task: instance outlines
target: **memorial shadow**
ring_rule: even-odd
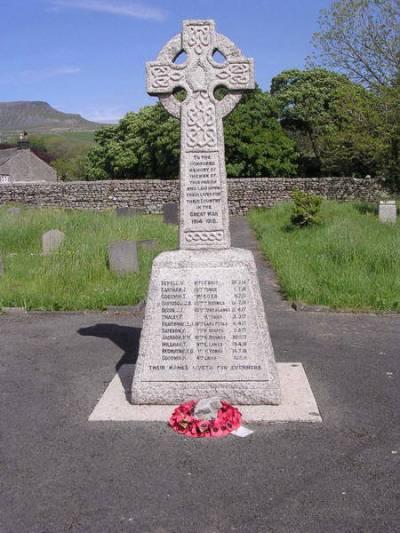
[[[125,366],[125,372],[121,369],[126,365],[135,365],[138,357],[141,328],[124,326],[116,324],[105,323],[101,323],[93,326],[86,327],[78,329],[78,333],[83,336],[90,336],[109,339],[120,348],[124,352],[122,356],[116,364],[115,369],[120,379],[125,392],[126,400],[131,403],[131,395],[133,372],[127,372]]]

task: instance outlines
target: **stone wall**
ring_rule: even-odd
[[[111,181],[42,183],[30,184],[0,184],[0,204],[16,203],[32,206],[100,209],[125,206],[145,208],[148,213],[160,213],[165,202],[177,202],[179,195],[178,181],[172,180],[110,180]],[[361,200],[376,201],[383,189],[376,180],[368,178],[361,179],[345,177],[325,177],[323,178],[237,178],[228,180],[230,210],[231,214],[243,214],[252,206],[272,206],[279,202],[289,200],[294,187],[331,199],[344,200]]]

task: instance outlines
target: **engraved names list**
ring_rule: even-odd
[[[160,329],[154,336],[162,338],[160,358],[157,363],[148,362],[148,380],[158,381],[162,375],[163,380],[182,381],[195,374],[202,380],[234,380],[243,378],[255,380],[265,378],[266,364],[255,356],[261,348],[257,344],[257,335],[248,336],[248,328],[256,329],[259,327],[255,314],[251,315],[251,308],[248,304],[252,298],[250,281],[241,269],[220,268],[213,270],[196,268],[189,278],[178,279],[168,270],[162,270],[159,288],[160,306],[155,322],[160,324]]]

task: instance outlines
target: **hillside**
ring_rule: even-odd
[[[35,132],[40,132],[53,133],[69,131],[93,131],[101,127],[102,124],[86,120],[78,114],[63,113],[50,106],[47,102],[35,101],[17,101],[15,102],[0,102],[0,135],[8,134],[25,130],[30,133]]]

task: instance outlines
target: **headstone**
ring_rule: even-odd
[[[164,223],[169,224],[177,225],[179,222],[179,207],[177,203],[168,202],[163,205],[163,219]]]
[[[43,255],[48,255],[59,248],[63,241],[64,241],[65,235],[64,233],[56,229],[48,231],[42,235],[42,249]]]
[[[138,245],[143,248],[151,250],[153,250],[157,248],[157,240],[153,239],[146,239],[148,240],[144,240],[138,241]]]
[[[146,210],[143,208],[137,208],[124,207],[120,208],[117,208],[116,211],[117,216],[125,216],[130,217],[146,213]]]
[[[272,346],[261,297],[254,258],[250,251],[230,247],[229,220],[222,120],[238,103],[243,92],[255,87],[253,59],[245,59],[240,50],[227,38],[215,32],[214,22],[210,20],[183,21],[183,31],[168,42],[155,61],[147,64],[147,84],[149,94],[159,96],[162,105],[181,122],[180,213],[180,250],[162,253],[154,259],[136,369],[132,385],[132,402],[142,404],[175,404],[192,399],[217,397],[238,404],[280,404],[280,385]],[[230,91],[220,102],[214,98],[214,89],[222,85]],[[187,95],[183,102],[177,101],[172,91],[177,88],[185,88]],[[212,55],[217,50],[227,59],[223,64],[214,61]],[[184,50],[188,57],[184,64],[177,64],[173,61]]]
[[[123,274],[138,272],[139,270],[136,241],[126,240],[119,241],[116,241],[108,246],[108,254],[110,270],[115,273],[120,275]]]
[[[7,208],[7,213],[11,215],[19,215],[21,212],[21,208],[16,207],[12,207],[8,209]]]
[[[380,201],[379,208],[379,218],[380,222],[385,223],[396,223],[397,215],[396,201]]]

